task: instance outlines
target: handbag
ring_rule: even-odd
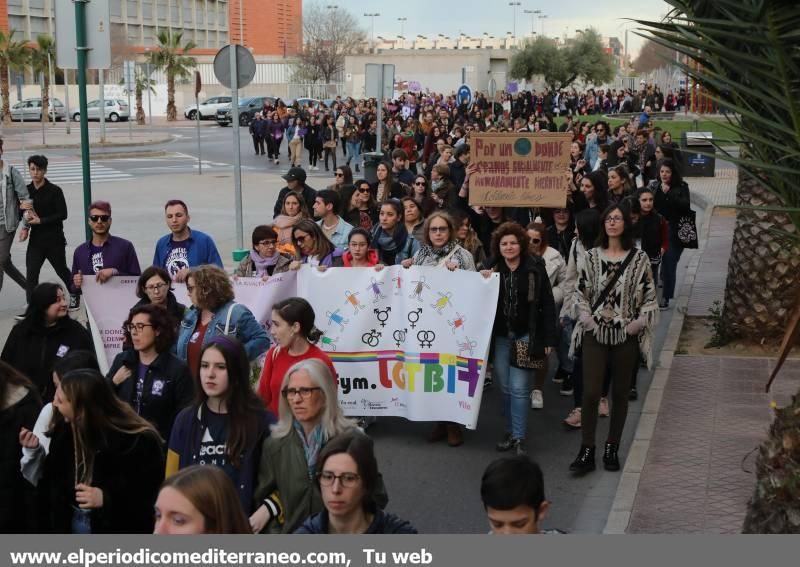
[[[677,223],[677,236],[678,240],[684,248],[691,249],[698,249],[698,233],[696,223],[696,212],[690,209],[689,211],[680,217]]]
[[[529,351],[530,349],[530,344],[527,338],[515,339],[512,344],[511,362],[511,366],[522,369],[539,369],[544,368],[545,359],[531,359]]]

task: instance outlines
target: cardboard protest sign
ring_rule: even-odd
[[[469,177],[469,205],[507,207],[565,207],[568,190],[567,169],[570,163],[571,134],[551,133],[474,133],[471,137],[471,163],[477,165],[478,171]]]

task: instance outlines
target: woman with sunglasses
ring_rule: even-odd
[[[423,175],[417,175],[414,180],[412,188],[412,193],[411,197],[416,201],[422,213],[422,217],[425,218],[428,216],[438,208],[438,206],[432,195],[430,187],[427,178]]]
[[[279,252],[293,255],[295,252],[294,243],[292,239],[292,229],[299,222],[304,219],[309,219],[310,216],[306,202],[300,193],[292,191],[288,191],[285,195],[280,214],[273,219],[273,227],[277,234],[277,244]]]
[[[279,420],[272,428],[271,435],[264,442],[258,472],[258,480],[254,498],[256,509],[250,517],[250,523],[254,533],[265,531],[269,533],[293,533],[306,518],[323,510],[323,505],[319,488],[313,480],[320,453],[329,440],[356,427],[355,423],[343,415],[337,399],[337,388],[334,376],[327,365],[319,359],[310,359],[297,362],[284,375],[280,383]]]
[[[346,187],[343,191],[342,198],[344,213],[341,217],[354,227],[359,227],[371,232],[378,221],[378,209],[374,199],[370,184],[365,180],[358,180],[354,186]]]
[[[293,227],[292,235],[297,251],[295,258],[290,265],[290,269],[295,270],[300,268],[304,264],[317,267],[323,270],[332,267],[343,267],[342,257],[343,251],[335,246],[325,235],[320,226],[312,220],[304,219]]]
[[[154,305],[145,305],[132,309],[124,326],[126,340],[132,344],[132,349],[123,351],[116,356],[106,376],[118,397],[132,407],[136,413],[153,424],[164,439],[168,439],[173,422],[179,411],[191,403],[194,396],[194,387],[188,366],[171,352],[176,336],[174,324],[164,309]]]
[[[278,236],[274,229],[268,225],[259,225],[254,228],[252,235],[252,248],[249,254],[243,258],[234,273],[234,277],[259,277],[266,281],[272,275],[288,271],[292,258],[288,255],[280,253],[277,248]]]
[[[199,370],[195,377],[196,403],[182,410],[176,418],[170,436],[167,455],[166,478],[191,465],[207,465],[220,467],[232,479],[244,512],[249,515],[253,509],[253,496],[263,440],[269,436],[269,426],[275,420],[264,407],[250,384],[250,367],[247,354],[242,344],[234,338],[217,335],[203,347]]]
[[[372,235],[372,242],[381,264],[390,266],[398,264],[408,258],[412,258],[419,249],[419,242],[407,232],[404,222],[404,210],[401,202],[396,199],[391,199],[381,203],[379,218],[379,223],[374,229]]]
[[[343,192],[345,187],[353,184],[353,174],[351,168],[346,165],[335,167],[334,179],[334,183],[328,186],[327,188],[337,191],[341,195]]]

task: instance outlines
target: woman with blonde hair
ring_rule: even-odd
[[[160,535],[233,534],[246,534],[251,533],[247,518],[242,509],[234,486],[229,477],[220,468],[197,465],[193,465],[164,480],[155,505],[155,522],[154,533]]]

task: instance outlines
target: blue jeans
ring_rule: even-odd
[[[526,439],[528,411],[528,401],[532,371],[510,366],[512,343],[516,339],[512,338],[497,336],[494,341],[494,361],[493,372],[499,383],[502,394],[502,413],[505,418],[505,429],[515,439]]]
[[[347,147],[347,159],[346,163],[349,165],[352,159],[354,159],[357,165],[360,157],[361,143],[359,142],[353,143],[348,141],[346,145]]]
[[[663,257],[661,265],[661,270],[663,283],[662,298],[670,301],[674,296],[676,284],[676,278],[677,266],[683,251],[683,244],[678,240],[677,235],[673,233],[672,227],[670,227],[669,246]]]
[[[91,516],[91,511],[87,509],[83,509],[73,506],[72,509],[73,511],[71,523],[71,533],[76,534],[91,534],[91,524],[90,520]]]

